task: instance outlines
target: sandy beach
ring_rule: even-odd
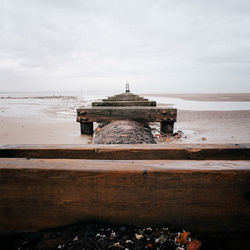
[[[23,118],[5,117],[1,117],[0,122],[0,143],[3,144],[87,144],[90,137],[86,135],[81,135],[80,132],[79,124],[72,120],[67,119],[63,120],[49,120],[44,119],[38,121],[31,118]]]
[[[22,97],[13,99],[9,98],[4,98],[0,99],[0,144],[84,144],[91,143],[91,137],[89,136],[80,134],[80,125],[76,121],[76,108],[80,106],[89,104],[90,100],[69,97],[57,98],[28,98],[26,99]],[[179,141],[169,143],[248,143],[250,139],[250,110],[228,110],[224,111],[216,110],[207,110],[203,111],[178,109],[177,118],[174,129],[176,131],[180,130],[184,133],[182,137]],[[211,102],[221,100],[226,97],[231,97],[230,102],[250,101],[250,94],[206,94],[195,97],[193,94],[177,95],[173,98],[183,98],[189,100],[196,101],[200,98],[197,104],[201,103],[205,104],[205,100]],[[152,100],[160,95],[151,94]],[[166,94],[161,96],[174,96]]]

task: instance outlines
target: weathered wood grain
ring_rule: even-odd
[[[36,231],[48,228],[62,226],[76,222],[92,220],[96,221],[141,226],[154,225],[182,226],[195,233],[216,234],[224,232],[228,234],[249,232],[250,220],[250,161],[119,161],[69,160],[55,159],[51,160],[33,159],[5,159],[0,160],[0,232],[11,232]]]
[[[143,97],[129,92],[124,92],[126,93],[119,94],[112,96],[111,96],[106,99],[101,100],[103,101],[147,101],[149,100]]]
[[[92,135],[94,130],[93,129],[93,122],[81,122],[80,125],[81,134],[87,134]]]
[[[156,106],[156,102],[154,101],[113,101],[103,100],[103,102],[92,102],[92,106],[154,106],[154,107]]]
[[[176,121],[177,114],[177,110],[168,108],[148,107],[94,107],[90,108],[83,108],[77,109],[77,121],[80,122],[110,122],[114,120],[135,120],[141,122],[148,122],[152,121],[156,122],[169,121]]]
[[[160,129],[162,133],[169,135],[173,135],[174,127],[174,121],[163,121],[165,122],[161,122],[160,125]]]
[[[151,145],[88,145],[83,145],[0,145],[0,157],[37,158],[58,158],[81,159],[96,159],[119,160],[159,160],[163,159],[176,160],[250,160],[250,144],[183,144]]]

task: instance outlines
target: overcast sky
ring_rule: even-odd
[[[132,91],[141,92],[250,92],[250,0],[111,0],[0,0],[0,91],[48,91],[52,90],[65,91],[73,90],[94,91],[119,91],[124,90],[126,80],[130,82]]]

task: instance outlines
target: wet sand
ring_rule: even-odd
[[[177,121],[175,124],[175,130],[181,130],[184,132],[184,136],[180,142],[187,143],[249,143],[250,139],[250,110],[242,111],[191,111],[177,110]]]
[[[8,100],[2,99],[0,103],[0,144],[84,144],[91,143],[90,136],[80,134],[80,124],[76,122],[76,108],[83,104],[82,100],[77,99],[47,100],[46,98],[39,101],[35,100],[26,100],[25,104],[23,100]],[[182,130],[184,134],[180,141],[166,143],[249,143],[250,139],[250,110],[238,111],[198,111],[182,110],[178,109],[177,116],[177,121],[174,128],[175,131]],[[218,98],[227,97],[231,97],[230,101],[238,101],[241,95],[241,101],[245,101],[250,98],[250,94],[225,94],[221,95],[215,94],[202,94],[194,98],[207,98],[214,101],[218,101]],[[194,96],[190,94],[185,94],[185,97],[193,100]],[[154,93],[150,95],[156,96]],[[167,94],[163,96],[171,96]]]
[[[29,118],[0,117],[0,144],[87,144],[90,137],[86,135],[80,135],[80,127],[79,123],[69,119],[62,120],[58,119],[56,120],[47,119],[37,120]]]
[[[249,143],[250,139],[250,111],[190,111],[178,110],[177,119],[174,129],[175,131],[182,130],[184,134],[179,142],[172,142],[175,143]],[[38,120],[30,118],[25,118],[3,117],[0,117],[0,144],[84,144],[89,143],[90,136],[80,134],[80,125],[73,119],[42,119]]]

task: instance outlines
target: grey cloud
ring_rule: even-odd
[[[249,25],[250,21],[250,1],[239,0],[205,1],[193,0],[171,1],[136,0],[132,1],[118,0],[97,1],[89,0],[84,1],[76,0],[72,1],[60,0],[22,0],[0,0],[0,91],[27,89],[41,90],[54,89],[76,90],[82,87],[92,90],[98,87],[112,90],[129,79],[136,90],[160,92],[175,91],[187,92],[222,91],[226,92],[235,91],[250,91],[249,77],[250,39]]]

